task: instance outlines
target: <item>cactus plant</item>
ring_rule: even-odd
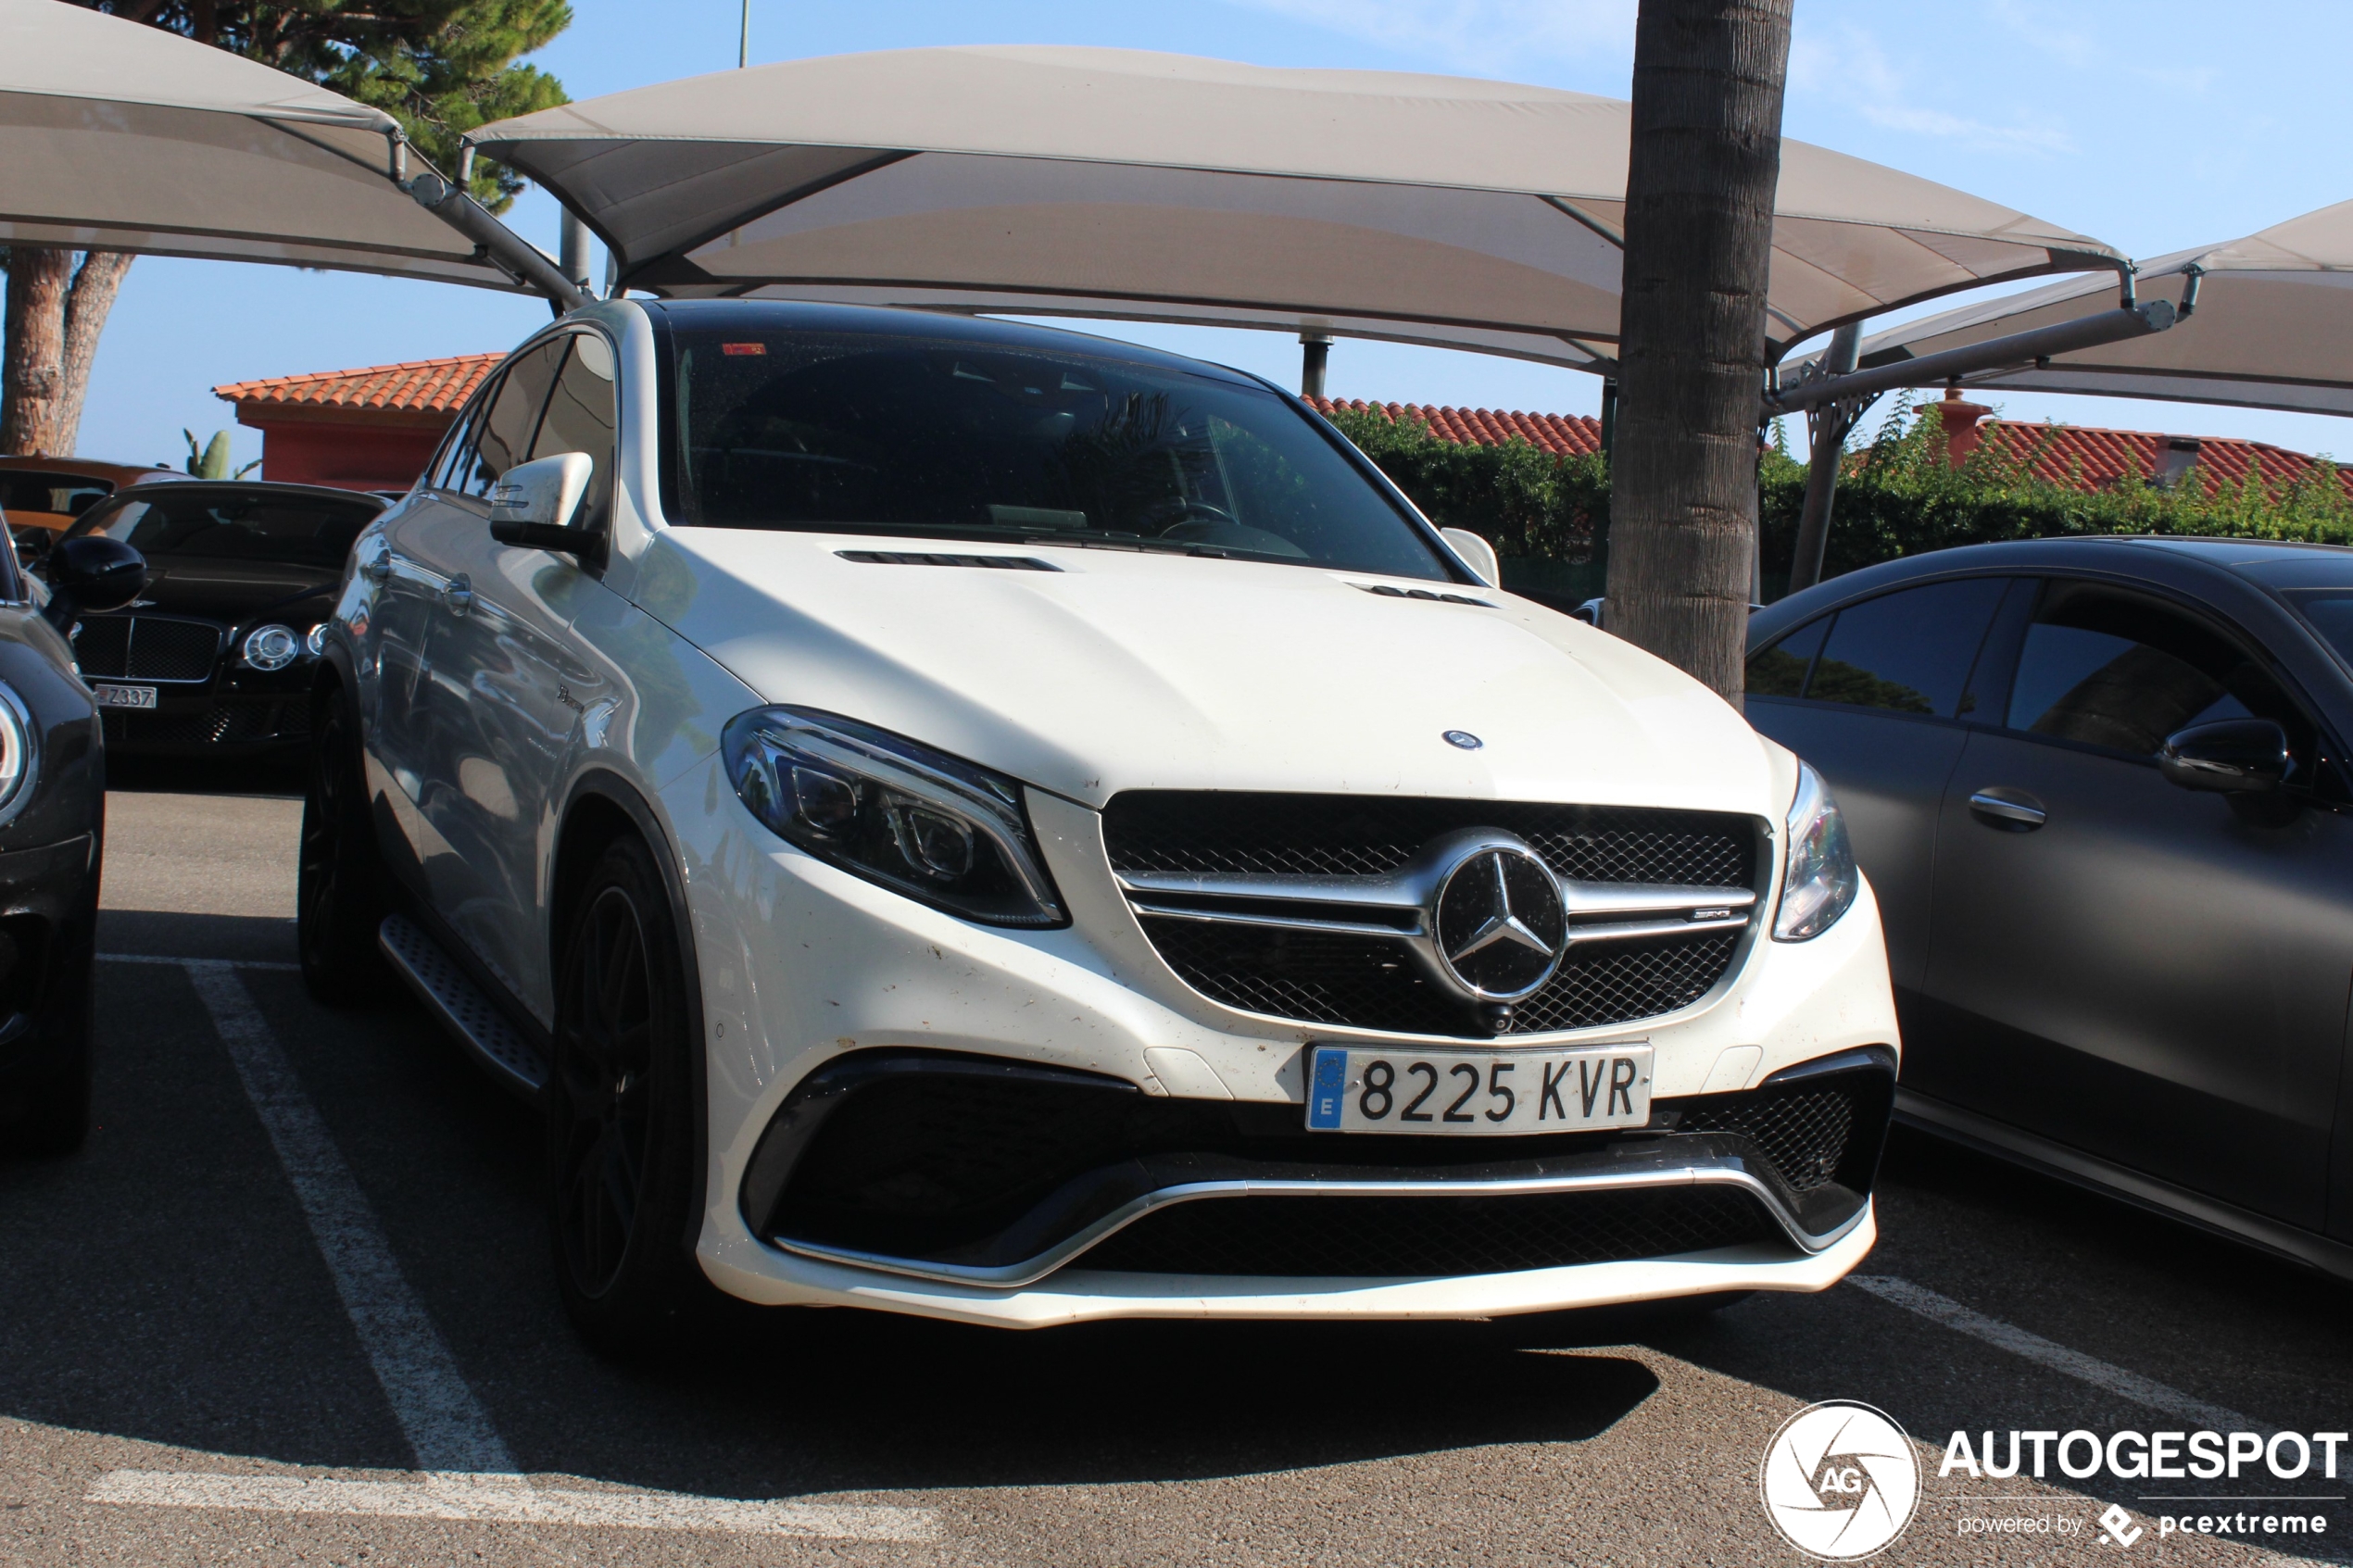
[[[226,430],[217,431],[201,449],[192,431],[182,429],[188,450],[186,471],[191,475],[201,479],[221,480],[241,478],[262,465],[258,458],[231,470],[230,435]]]

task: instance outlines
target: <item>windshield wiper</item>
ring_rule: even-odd
[[[1180,554],[1217,558],[1234,558],[1231,551],[1208,545],[1088,530],[1086,533],[1069,533],[1027,535],[1022,542],[1026,545]]]

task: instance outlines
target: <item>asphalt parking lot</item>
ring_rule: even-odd
[[[1018,1335],[838,1312],[715,1311],[664,1364],[620,1369],[586,1354],[560,1318],[537,1210],[535,1124],[409,1006],[356,1017],[313,1007],[292,970],[296,802],[271,779],[220,778],[203,794],[120,789],[111,797],[100,978],[98,1128],[83,1153],[57,1161],[0,1163],[0,1560],[14,1563],[697,1562],[1412,1564],[1797,1562],[1759,1506],[1758,1462],[1777,1426],[1813,1400],[1867,1400],[1908,1430],[1923,1463],[1919,1504],[1886,1562],[2237,1562],[2353,1557],[2347,1480],[2110,1483],[1938,1476],[1954,1430],[2346,1429],[2353,1398],[2347,1289],[2172,1224],[1910,1135],[1898,1137],[1879,1193],[1882,1241],[1856,1281],[1817,1297],[1755,1297],[1694,1323],[1631,1314],[1490,1323],[1349,1326],[1127,1323]],[[2196,1510],[2318,1514],[2322,1532],[2284,1541],[2160,1533],[2159,1517]],[[2129,1513],[2120,1546],[2100,1533],[2110,1504]]]

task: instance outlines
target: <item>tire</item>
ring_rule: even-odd
[[[11,1154],[39,1158],[69,1155],[83,1148],[90,1131],[94,1070],[92,957],[86,947],[49,979],[57,997],[43,1026],[66,1036],[58,1070],[27,1086],[18,1097],[17,1113],[0,1127],[0,1148]]]
[[[624,835],[605,847],[573,901],[560,951],[552,1061],[544,1096],[551,1237],[560,1292],[573,1323],[592,1348],[614,1357],[639,1358],[668,1347],[686,1312],[711,1293],[691,1253],[696,1161],[689,1050],[698,1048],[679,952],[677,926],[658,865],[642,840]]]
[[[391,993],[391,977],[378,949],[378,932],[386,912],[384,881],[359,761],[359,742],[347,698],[339,687],[322,695],[318,703],[299,844],[297,902],[299,961],[305,985],[315,999],[331,1008],[349,1008],[381,1002]]]

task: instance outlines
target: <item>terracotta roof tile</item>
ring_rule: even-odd
[[[495,352],[232,383],[212,388],[216,396],[238,405],[241,413],[276,408],[351,409],[417,415],[454,415],[503,355]]]
[[[2091,491],[2113,486],[2130,473],[2147,483],[2163,470],[2170,445],[2177,441],[2196,443],[2196,463],[2185,477],[2201,480],[2209,494],[2219,483],[2242,484],[2259,467],[2266,488],[2276,496],[2316,468],[2314,458],[2262,442],[2226,437],[2183,437],[2161,433],[2014,422],[1987,418],[1979,427],[1985,440],[1999,443],[2020,458],[2032,458],[2033,471],[2052,482]],[[2339,470],[2338,483],[2353,495],[2353,471]]]
[[[1437,437],[1460,444],[1495,445],[1517,435],[1541,450],[1562,458],[1597,452],[1600,447],[1600,422],[1590,417],[1473,409],[1309,397],[1309,404],[1327,415],[1336,411],[1381,413],[1393,420],[1416,414]]]

